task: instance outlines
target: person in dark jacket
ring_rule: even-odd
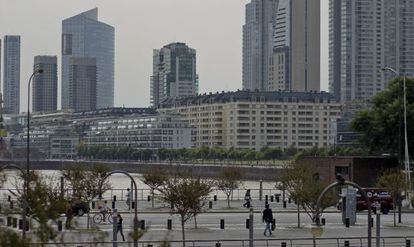
[[[266,222],[266,227],[264,232],[264,236],[267,236],[266,233],[268,229],[270,236],[272,235],[272,229],[273,219],[273,215],[272,211],[269,206],[269,204],[267,204],[266,203],[265,208],[263,211],[263,215],[262,219],[265,224]]]
[[[245,204],[244,202],[243,207],[245,207],[250,208],[251,206],[251,200],[250,189],[247,189],[246,194],[245,192],[245,196],[244,200],[245,198]]]
[[[123,232],[123,219],[121,215],[121,214],[118,213],[117,218],[117,235],[119,231],[122,237],[123,241],[125,241],[125,238]]]

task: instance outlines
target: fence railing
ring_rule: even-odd
[[[307,246],[328,247],[341,247],[346,246],[359,247],[363,247],[367,246],[367,237],[342,237],[338,238],[295,238],[285,239],[281,238],[269,239],[254,239],[254,247],[303,247]],[[222,240],[185,240],[186,246],[193,247],[249,247],[249,239],[224,239]],[[391,237],[380,237],[380,247],[400,247],[404,246],[411,247],[414,242],[414,236],[395,236]],[[113,242],[68,242],[64,243],[40,243],[44,246],[63,246],[68,245],[85,247],[100,246],[104,247],[113,245]],[[166,241],[139,241],[139,247],[151,247],[162,246]],[[183,241],[176,240],[172,241],[167,241],[170,245],[171,247],[182,246]],[[118,247],[131,246],[133,242],[118,242]]]
[[[125,188],[114,188],[106,191],[102,196],[109,201],[113,200],[114,196],[116,196],[116,199],[120,201],[126,201],[127,189]],[[271,197],[279,196],[281,201],[282,191],[277,189],[262,189],[262,199],[264,200],[267,194],[269,201]],[[143,201],[147,200],[148,196],[152,195],[150,189],[145,188],[145,189],[137,189],[138,195],[138,200]],[[214,189],[210,195],[208,200],[213,200],[215,195],[218,200],[226,200],[227,198],[225,194],[220,190]],[[16,192],[16,189],[12,189],[0,188],[0,201],[8,199],[8,195],[12,197],[10,198],[14,198],[10,191]],[[234,189],[232,197],[231,195],[232,200],[244,200],[244,196],[246,191],[245,189]],[[251,189],[251,196],[252,200],[258,200],[260,195],[260,189]],[[71,190],[65,190],[66,193],[71,193]],[[288,193],[286,193],[286,200],[288,197]],[[155,192],[155,196],[157,196],[158,192]]]

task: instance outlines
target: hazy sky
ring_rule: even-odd
[[[33,57],[37,55],[58,55],[59,97],[61,72],[60,70],[61,20],[98,6],[98,19],[115,27],[115,106],[149,106],[149,80],[152,70],[152,50],[174,41],[185,42],[191,47],[197,50],[197,72],[200,78],[200,93],[204,92],[241,89],[242,61],[242,26],[244,22],[245,4],[251,0],[0,0],[0,36],[2,40],[4,35],[21,35],[21,110],[26,109],[27,81],[31,73],[33,65]],[[321,62],[321,76],[322,90],[328,90],[328,0],[322,0]]]

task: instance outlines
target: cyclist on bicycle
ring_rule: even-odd
[[[105,200],[103,205],[100,206],[99,211],[103,216],[103,222],[107,221],[106,220],[106,214],[108,213],[109,209],[107,205],[107,201]]]

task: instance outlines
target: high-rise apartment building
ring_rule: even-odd
[[[329,74],[330,91],[343,103],[351,102],[356,99],[365,99],[369,98],[385,88],[387,83],[394,75],[382,72],[381,68],[388,66],[394,68],[402,75],[414,76],[414,21],[412,17],[414,13],[414,0],[394,1],[385,0],[381,1],[361,0],[348,1],[340,0],[330,0],[330,51]]]
[[[96,58],[97,74],[97,84],[96,91],[97,108],[113,107],[114,102],[114,27],[99,21],[98,20],[98,9],[96,8],[63,20],[62,25],[62,109],[69,109],[69,61],[73,56],[78,57],[89,57]]]
[[[192,96],[198,93],[198,76],[196,72],[196,51],[188,46],[184,43],[171,43],[158,50],[157,48],[153,52],[153,73],[150,79],[151,89],[151,105],[156,108],[162,100],[169,98],[175,98],[188,96]]]
[[[34,59],[34,69],[42,69],[43,73],[35,75],[33,79],[33,87],[32,94],[33,104],[32,104],[34,112],[51,112],[57,110],[57,67],[57,56],[36,56]]]
[[[68,95],[69,97],[68,108],[76,112],[79,111],[86,111],[95,110],[97,107],[97,96],[96,92],[97,82],[97,65],[96,58],[84,57],[71,57],[69,60],[69,76]]]
[[[246,5],[246,19],[243,28],[243,89],[265,91],[291,90],[294,91],[320,91],[320,0],[303,0],[299,1],[291,0],[253,0]]]
[[[20,110],[20,36],[13,35],[11,36],[4,36],[4,64],[3,74],[4,78],[3,81],[4,103],[4,114],[19,114]]]

